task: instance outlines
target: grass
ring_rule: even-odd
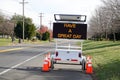
[[[9,46],[14,44],[18,44],[18,39],[17,39],[13,42],[10,40],[12,39],[0,38],[0,46]],[[33,42],[34,41],[28,40],[30,41],[26,40],[25,39],[24,43],[29,44],[37,44],[48,43],[50,41],[42,41],[38,40]]]
[[[9,45],[12,43],[11,39],[9,39],[1,38],[0,41],[0,46],[4,46]]]
[[[86,55],[91,55],[92,57],[92,61],[95,75],[97,78],[97,80],[120,80],[120,68],[119,70],[120,64],[120,41],[113,42],[111,41],[85,41],[83,44],[83,53]]]

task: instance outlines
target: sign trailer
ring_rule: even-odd
[[[56,41],[56,45],[55,52],[51,57],[51,68],[54,69],[54,64],[61,62],[68,61],[78,62],[81,66],[82,64],[82,70],[86,70],[86,57],[82,55],[83,51],[82,53],[82,42],[81,40],[81,45],[79,47],[77,46],[72,45],[72,47],[70,42],[73,38],[74,40],[77,39],[87,39],[87,24],[84,24],[84,23],[86,20],[86,16],[84,15],[70,15],[60,14],[56,14],[55,17],[56,22],[54,23],[53,24],[53,38],[62,39],[69,39],[69,43],[68,44],[70,45],[64,44],[60,44],[58,45]]]

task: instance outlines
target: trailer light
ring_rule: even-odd
[[[81,53],[79,53],[79,57],[81,57]]]
[[[58,56],[58,52],[56,52],[56,58]]]

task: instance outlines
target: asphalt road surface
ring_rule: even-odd
[[[41,44],[43,45],[31,44],[24,44],[15,46],[1,47],[0,48],[0,80],[92,80],[91,75],[87,74],[86,74],[81,70],[81,66],[76,63],[72,63],[66,64],[68,63],[62,64],[55,64],[55,68],[49,72],[43,72],[42,73],[41,68],[43,64],[43,61],[45,57],[45,54],[49,52],[53,53],[55,48],[55,43],[51,42],[53,43]],[[60,42],[57,43],[65,44],[66,43]]]

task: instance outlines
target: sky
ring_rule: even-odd
[[[26,0],[24,1],[28,3],[25,4],[24,12],[25,10],[25,16],[28,17],[32,18],[33,20],[33,24],[34,22],[37,26],[40,25],[40,13],[43,13],[42,22],[43,25],[45,25],[49,27],[50,25],[50,21],[54,22],[54,14],[72,14],[83,15],[87,15],[87,20],[89,20],[95,9],[96,8],[101,4],[101,1],[99,0]],[[0,3],[0,10],[1,10],[8,15],[12,15],[16,13],[17,14],[22,15],[22,4],[19,3],[23,1],[21,0],[1,0]]]

